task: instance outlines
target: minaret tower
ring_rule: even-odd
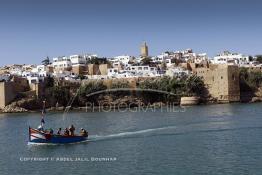
[[[141,53],[141,57],[148,57],[148,47],[146,43],[147,42],[144,42],[140,49]]]

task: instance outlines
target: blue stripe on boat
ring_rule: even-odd
[[[54,135],[46,134],[42,132],[32,128],[29,128],[29,142],[34,143],[50,143],[59,144],[72,143],[79,142],[87,140],[88,137],[82,136],[76,135],[78,136],[70,136],[58,135]],[[33,136],[35,135],[33,134],[40,134],[40,135],[47,139],[45,139]],[[31,138],[32,136],[33,138],[33,139]]]

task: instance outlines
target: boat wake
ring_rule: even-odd
[[[140,135],[140,137],[147,136],[148,136],[157,132],[171,129],[175,129],[177,127],[175,126],[166,126],[168,127],[154,128],[148,129],[136,131],[124,132],[115,134],[105,135],[90,135],[89,137],[89,141],[96,141],[112,139],[117,138],[128,138]]]
[[[82,143],[98,141],[107,140],[118,138],[125,138],[138,137],[138,135],[141,137],[145,137],[151,135],[149,134],[154,134],[157,132],[171,129],[175,129],[177,127],[173,126],[168,126],[166,127],[154,128],[142,130],[136,131],[125,132],[113,134],[107,135],[90,135],[87,140],[82,141],[80,142],[70,143],[68,144],[73,144]],[[52,145],[65,145],[63,144],[45,143],[38,143],[28,142],[28,145],[31,146]]]
[[[247,130],[262,129],[262,126],[253,127],[243,127],[229,128],[225,127],[205,128],[195,128],[195,129],[176,126],[166,126],[168,127],[155,128],[142,130],[130,132],[124,132],[115,134],[105,135],[92,135],[90,136],[88,141],[90,142],[107,140],[125,138],[129,138],[148,137],[164,135],[168,136],[171,135],[178,135],[202,133],[211,132],[209,133],[216,132],[225,132],[230,131]]]

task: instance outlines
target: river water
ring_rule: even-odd
[[[194,174],[222,175],[227,174],[262,174],[262,103],[256,104],[230,104],[195,106],[173,112],[163,110],[132,112],[69,112],[64,118],[62,113],[50,113],[46,115],[46,127],[54,129],[67,126],[72,123],[79,129],[81,127],[86,128],[90,135],[90,141],[82,143],[66,145],[28,145],[28,126],[38,126],[41,118],[39,113],[23,114],[0,114],[0,175],[15,174],[43,174],[56,175],[89,174],[93,175],[114,174],[120,175],[127,174],[183,174],[187,175]]]

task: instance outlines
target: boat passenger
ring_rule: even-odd
[[[41,125],[39,125],[37,129],[40,131],[44,131],[43,126]]]
[[[81,128],[80,135],[83,136],[87,137],[88,135],[88,133],[85,129]]]
[[[68,128],[65,128],[64,133],[65,136],[68,136],[69,135],[69,131]]]
[[[61,135],[62,133],[62,128],[59,128],[57,132],[57,135]]]
[[[72,124],[69,128],[70,134],[72,137],[74,134],[75,128]]]
[[[54,132],[52,128],[50,128],[49,133],[52,134],[54,133],[52,132]]]

